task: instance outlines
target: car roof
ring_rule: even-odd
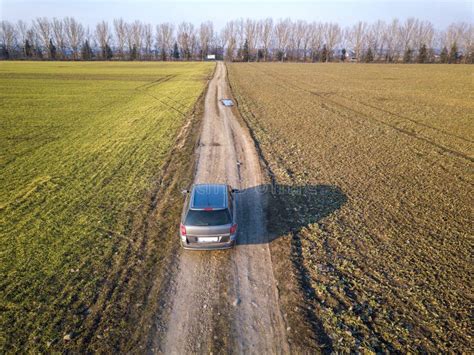
[[[209,208],[216,209],[223,209],[227,208],[228,203],[227,194],[227,185],[223,184],[195,184],[192,189],[190,201],[190,209],[205,209]]]

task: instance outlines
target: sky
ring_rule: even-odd
[[[20,19],[29,21],[39,16],[54,17],[74,16],[84,24],[93,27],[98,21],[122,17],[127,21],[139,20],[155,24],[163,22],[177,23],[186,21],[198,24],[204,21],[212,21],[217,29],[221,29],[229,19],[248,18],[259,19],[269,17],[276,19],[289,17],[294,20],[299,19],[310,21],[336,22],[342,25],[351,25],[360,20],[370,22],[380,19],[388,21],[395,17],[403,20],[409,17],[432,21],[436,28],[443,29],[453,22],[462,22],[474,23],[474,0],[431,1],[425,0],[331,0],[258,0],[254,1],[248,0],[179,0],[173,1],[151,0],[0,0],[0,16],[2,20],[16,21]]]

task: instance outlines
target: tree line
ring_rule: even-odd
[[[72,17],[52,18],[38,17],[30,23],[21,20],[15,23],[4,20],[0,21],[0,59],[65,60],[205,60],[208,54],[215,54],[216,58],[234,61],[274,61],[319,62],[346,61],[363,62],[474,63],[474,25],[462,22],[450,24],[445,30],[437,30],[431,22],[412,18],[401,21],[394,19],[389,23],[379,20],[372,23],[361,22],[343,27],[336,23],[309,22],[301,20],[281,19],[275,21],[270,18],[260,20],[242,19],[228,21],[221,31],[216,31],[212,22],[205,22],[197,26],[188,22],[182,22],[176,26],[170,23],[162,23],[155,26],[139,21],[127,22],[120,18],[111,22],[103,21],[91,29],[85,26]]]

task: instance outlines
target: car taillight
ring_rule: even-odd
[[[235,225],[232,225],[230,229],[230,233],[231,235],[236,233],[237,229],[237,224],[233,224]]]
[[[181,237],[182,236],[186,236],[186,227],[182,224],[180,224]]]

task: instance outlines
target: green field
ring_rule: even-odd
[[[130,252],[133,213],[141,206],[148,189],[159,179],[163,165],[182,127],[213,70],[213,63],[101,63],[3,62],[0,66],[0,167],[0,351],[37,350],[60,347],[65,335],[76,336],[89,313],[96,311],[93,307],[101,298],[101,291],[110,274],[115,260]]]

